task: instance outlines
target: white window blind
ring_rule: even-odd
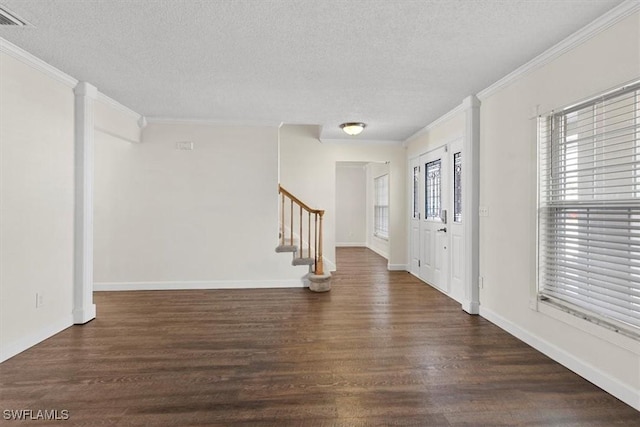
[[[389,175],[386,174],[374,179],[374,187],[375,191],[374,198],[374,235],[386,239],[388,238],[389,218]]]
[[[632,336],[640,337],[640,82],[539,118],[539,204],[538,291],[540,299],[556,305],[568,311]]]

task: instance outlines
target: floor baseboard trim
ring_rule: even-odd
[[[73,325],[74,323],[73,315],[70,314],[58,320],[48,324],[38,331],[23,337],[3,347],[0,351],[0,364],[24,351],[62,331]]]
[[[366,242],[359,243],[347,242],[342,242],[334,244],[337,247],[366,247]]]
[[[100,282],[94,283],[94,291],[127,291],[150,290],[183,290],[206,289],[252,289],[275,288],[298,288],[305,287],[302,279],[298,280],[294,279],[292,280],[252,280],[238,281],[230,280],[204,281],[154,282]]]
[[[388,264],[387,269],[390,271],[408,271],[408,266],[405,264]]]
[[[96,304],[90,304],[89,306],[79,310],[74,310],[72,314],[74,320],[73,324],[84,324],[96,318]]]
[[[480,306],[479,302],[475,302],[468,300],[463,300],[458,302],[462,303],[461,304],[462,310],[471,315],[478,315],[479,313]]]
[[[388,254],[387,254],[380,250],[372,246],[367,246],[367,248],[371,250],[377,254],[388,260]]]
[[[497,326],[541,352],[587,380],[639,411],[640,409],[640,392],[621,382],[595,367],[581,360],[564,350],[529,332],[507,319],[487,308],[480,306],[480,315]]]
[[[337,265],[331,260],[323,256],[325,270],[328,270],[329,272],[333,272],[337,271]]]

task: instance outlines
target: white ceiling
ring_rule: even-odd
[[[321,125],[323,138],[346,138],[337,125],[346,121],[363,121],[369,126],[357,139],[403,140],[459,104],[468,95],[477,93],[623,1],[613,0],[259,0],[0,0],[1,4],[35,26],[31,28],[0,27],[0,36],[78,79],[96,85],[100,91],[145,116],[180,119],[198,119],[238,123],[283,123]]]

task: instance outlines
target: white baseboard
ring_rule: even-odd
[[[48,324],[37,332],[28,335],[9,343],[0,350],[0,363],[5,361],[43,341],[71,326],[73,326],[74,322],[73,315],[70,314],[58,320]]]
[[[367,247],[366,242],[355,243],[351,242],[340,242],[335,244],[336,247]]]
[[[579,359],[574,355],[523,329],[519,326],[494,312],[480,305],[480,315],[491,322],[574,372],[619,399],[636,409],[640,411],[640,391],[622,383],[608,374],[589,364]]]
[[[388,260],[388,254],[376,248],[372,245],[366,247],[384,258]]]
[[[159,282],[100,282],[94,283],[94,291],[125,291],[148,290],[183,290],[206,289],[242,289],[275,288],[297,288],[305,286],[302,279],[294,279],[292,280],[254,280],[236,281],[232,280],[202,281],[189,281],[171,282],[167,281]]]
[[[480,313],[479,308],[480,310],[480,306],[479,302],[473,302],[469,300],[463,300],[459,301],[461,304],[462,310],[469,314],[473,315],[477,315]]]
[[[408,271],[408,265],[404,264],[388,264],[387,269],[390,271]]]
[[[327,270],[330,272],[335,272],[337,269],[335,262],[323,256],[324,263],[325,267],[325,270]]]
[[[83,309],[78,310],[74,310],[72,314],[74,320],[73,324],[84,324],[96,318],[96,304],[90,304],[89,306]]]

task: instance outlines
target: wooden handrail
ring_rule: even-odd
[[[301,207],[311,213],[318,214],[324,214],[324,210],[313,209],[300,200],[280,185],[279,186],[279,193],[281,193],[285,194],[288,198],[292,200]]]
[[[314,231],[313,235],[315,239],[314,244],[314,267],[313,272],[317,275],[323,275],[323,246],[322,242],[323,238],[323,218],[325,211],[318,209],[314,209],[310,207],[280,185],[278,187],[278,193],[282,195],[281,206],[281,218],[282,228],[280,232],[281,238],[281,245],[285,245],[285,196],[290,200],[289,219],[289,232],[290,244],[293,245],[294,215],[294,211],[293,204],[296,203],[300,207],[299,216],[299,234],[300,244],[298,249],[299,253],[298,257],[303,259],[303,209],[308,212],[308,231],[307,229],[308,239],[307,246],[308,256],[311,257],[311,215],[313,214],[315,219],[314,224]]]

